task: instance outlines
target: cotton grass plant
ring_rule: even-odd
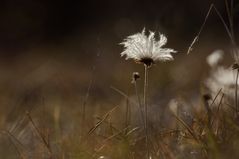
[[[148,159],[150,158],[149,145],[148,123],[148,103],[147,99],[148,91],[148,71],[151,66],[157,62],[172,61],[174,57],[170,54],[172,53],[176,53],[177,52],[173,49],[167,48],[163,48],[164,44],[165,46],[167,42],[167,37],[164,35],[159,33],[159,37],[158,41],[155,37],[155,33],[150,31],[148,36],[146,35],[145,30],[144,28],[141,33],[137,33],[129,36],[121,43],[120,44],[124,46],[124,50],[121,54],[121,56],[125,56],[126,60],[131,59],[135,61],[136,63],[143,64],[144,66],[144,101],[143,99],[144,107],[144,125],[146,138],[147,156]]]
[[[68,90],[71,88],[64,85],[60,85],[56,93],[52,92],[52,87],[49,87],[50,91],[43,96],[45,106],[41,107],[24,115],[16,122],[8,122],[10,128],[0,132],[0,154],[1,158],[35,158],[39,159],[44,158],[58,159],[69,158],[92,159],[156,159],[160,158],[167,159],[239,159],[239,119],[237,102],[239,62],[239,53],[234,38],[232,19],[233,13],[228,0],[226,2],[230,20],[223,21],[223,23],[233,43],[232,55],[234,64],[222,65],[223,55],[226,56],[229,51],[225,50],[225,55],[220,50],[216,51],[206,59],[210,67],[209,77],[203,76],[203,81],[193,81],[194,83],[190,90],[189,94],[183,96],[184,90],[177,93],[177,89],[173,88],[173,95],[162,94],[165,102],[168,98],[172,98],[167,107],[163,107],[152,112],[155,115],[159,115],[157,111],[163,109],[164,114],[161,121],[153,124],[149,124],[148,119],[149,114],[148,101],[148,72],[157,62],[172,61],[175,50],[168,48],[164,48],[167,42],[166,36],[162,34],[149,33],[144,30],[128,37],[120,44],[124,46],[124,51],[120,54],[144,66],[144,98],[141,105],[140,93],[137,86],[140,75],[137,71],[132,74],[132,84],[134,84],[138,103],[134,101],[136,98],[130,96],[130,91],[125,93],[119,89],[112,87],[111,88],[127,99],[126,103],[128,108],[127,118],[124,120],[119,103],[112,105],[112,100],[107,104],[112,94],[98,95],[98,89],[92,89],[92,81],[89,83],[85,97],[82,98],[83,104],[80,108],[77,100],[71,100],[79,98],[78,86],[76,92],[71,94]],[[132,101],[134,105],[139,105],[140,112],[143,120],[143,130],[141,131],[140,127],[134,123],[134,116],[128,114],[135,113],[138,115],[138,111],[128,109]],[[220,19],[223,20],[223,18],[214,5],[211,5],[203,26],[189,49],[197,42],[207,20],[211,10],[216,12]],[[197,87],[203,83],[208,89],[206,94],[199,94]],[[202,78],[195,67],[187,70],[192,70],[198,79]],[[88,93],[94,90],[99,98],[90,98],[93,93]],[[12,94],[6,91],[9,100],[18,101],[11,96]],[[3,104],[8,103],[3,94],[2,100]],[[190,79],[190,74],[186,83],[188,88],[193,84],[187,83]],[[186,61],[188,59],[184,57],[182,62],[184,66]],[[51,105],[57,105],[57,109],[52,109]],[[14,151],[17,157],[10,157]],[[103,82],[101,78],[98,78],[97,83]],[[102,106],[109,108],[106,113]],[[87,117],[85,114],[85,107],[87,106]],[[3,110],[2,115],[3,116],[8,112]],[[6,125],[1,121],[2,129]],[[78,68],[76,72],[72,72],[75,76],[78,72]],[[49,88],[44,86],[43,92]],[[180,86],[180,83],[176,83],[175,87]],[[55,83],[55,77],[50,83]],[[228,21],[230,21],[230,25],[226,26]],[[29,104],[24,99],[24,104]],[[200,70],[206,68],[204,65]],[[201,52],[206,52],[202,48]],[[28,94],[22,97],[28,97]],[[104,96],[110,97],[105,99]],[[7,121],[2,117],[3,121]]]

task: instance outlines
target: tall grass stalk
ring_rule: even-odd
[[[35,130],[36,131],[36,135],[38,135],[38,136],[41,140],[43,144],[46,148],[49,154],[49,159],[52,159],[53,157],[53,155],[51,147],[49,140],[49,138],[48,138],[42,133],[33,120],[30,113],[28,111],[26,114],[27,118],[28,116],[29,121]]]
[[[137,81],[132,82],[134,83],[135,92],[137,97],[139,109],[140,111],[141,117],[140,118],[143,125],[144,123],[144,117],[143,110],[140,97],[138,92]]]
[[[145,131],[145,139],[146,143],[147,155],[147,159],[150,159],[149,141],[148,123],[148,102],[147,100],[148,96],[147,98],[148,92],[148,73],[149,65],[148,67],[145,63],[144,67],[145,69],[144,84],[144,113],[145,121],[144,125]]]
[[[232,17],[231,12],[228,11],[228,10],[227,8],[228,15],[229,16],[231,20],[229,20],[230,22],[230,28],[229,28],[220,12],[218,10],[213,3],[210,6],[208,11],[206,15],[202,25],[201,26],[199,31],[191,43],[188,49],[187,54],[189,54],[193,49],[194,44],[199,41],[199,38],[204,28],[207,21],[212,10],[213,8],[214,10],[215,11],[217,15],[220,19],[229,37],[231,41],[233,46],[237,46],[236,45],[234,38],[234,33],[231,32],[234,32],[233,27],[233,15]],[[232,0],[231,4],[231,8],[232,8],[233,2]],[[225,0],[225,1],[227,5],[227,0]]]
[[[131,118],[131,110],[129,102],[129,100],[130,99],[126,98],[126,108],[125,121],[125,126],[126,128],[129,127]],[[126,129],[126,134],[128,130],[129,129]]]
[[[238,59],[237,46],[235,38],[234,27],[234,0],[231,0],[229,5],[228,0],[225,0],[225,4],[228,18],[230,30],[231,37],[230,35],[232,46],[232,54],[234,54],[235,60],[237,65],[236,69],[237,71],[236,75],[235,90],[235,103],[236,113],[236,117],[238,114],[238,98],[237,100],[238,96],[238,76],[239,74],[238,61],[239,63]]]
[[[92,77],[89,83],[86,94],[85,93],[85,97],[82,104],[82,108],[81,112],[82,110],[81,127],[82,127],[81,130],[80,134],[82,138],[85,134],[84,133],[85,128],[86,130],[86,124],[85,126],[86,122],[86,107],[90,94],[90,92],[93,86],[95,77],[95,66],[93,66],[92,71]]]
[[[237,99],[238,95],[238,90],[237,92],[238,88],[238,79],[239,73],[239,69],[237,69],[236,79],[235,92],[235,98],[236,112],[236,116],[238,113],[238,103]]]
[[[82,119],[81,120],[82,124],[81,122],[82,126],[82,129],[84,129],[85,125],[86,109],[86,105],[88,101],[89,96],[91,88],[93,84],[93,80],[92,78],[88,86],[84,101],[83,100],[82,109]]]

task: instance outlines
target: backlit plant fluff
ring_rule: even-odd
[[[173,60],[173,55],[172,57],[171,53],[176,53],[176,51],[172,49],[168,48],[161,48],[167,43],[167,39],[165,35],[161,34],[159,34],[159,38],[158,42],[155,38],[155,34],[154,32],[150,32],[148,36],[145,33],[145,28],[141,33],[137,33],[133,35],[127,37],[124,42],[123,42],[119,44],[124,45],[125,49],[121,54],[121,56],[126,56],[126,60],[128,59],[132,59],[139,63],[142,63],[149,67],[157,61],[169,61]]]

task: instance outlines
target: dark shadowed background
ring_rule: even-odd
[[[64,54],[82,55],[87,50],[86,46],[90,47],[89,52],[94,55],[95,51],[91,49],[101,46],[100,41],[103,39],[110,39],[111,43],[109,45],[119,51],[116,46],[127,35],[140,31],[145,27],[148,29],[165,33],[169,36],[170,42],[177,46],[184,51],[199,29],[208,10],[211,3],[214,3],[223,16],[227,19],[223,0],[218,1],[202,0],[203,1],[193,0],[150,0],[146,1],[132,0],[116,0],[118,1],[106,0],[97,1],[95,0],[83,1],[69,0],[65,1],[31,0],[8,0],[0,2],[0,51],[2,56],[14,56],[25,52],[32,48],[51,47],[58,47],[68,43],[72,47],[74,51],[68,51]],[[219,42],[227,38],[226,33],[219,19],[213,11],[204,32],[211,34],[207,36]],[[239,27],[236,20],[235,28]]]

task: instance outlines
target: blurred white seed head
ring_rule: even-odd
[[[121,54],[121,56],[126,56],[126,60],[128,59],[132,59],[136,61],[137,62],[142,63],[148,66],[150,66],[157,61],[168,61],[173,60],[173,55],[172,57],[171,53],[176,53],[176,51],[172,49],[168,48],[161,48],[167,43],[167,39],[165,35],[161,34],[159,34],[159,40],[155,40],[155,33],[150,31],[148,37],[145,33],[145,28],[141,33],[137,33],[133,35],[129,36],[121,43],[120,44],[124,46],[124,50]]]
[[[216,70],[212,71],[210,76],[206,81],[206,85],[209,89],[214,98],[216,94],[217,94],[220,89],[222,89],[222,91],[225,95],[226,96],[230,98],[234,98],[235,89],[236,77],[235,73],[231,68],[227,68],[220,66],[222,67],[218,67]]]
[[[224,52],[221,50],[216,50],[210,54],[207,58],[208,59],[206,59],[208,64],[210,65],[208,66],[214,67],[218,65],[218,63],[222,61],[223,59]]]

